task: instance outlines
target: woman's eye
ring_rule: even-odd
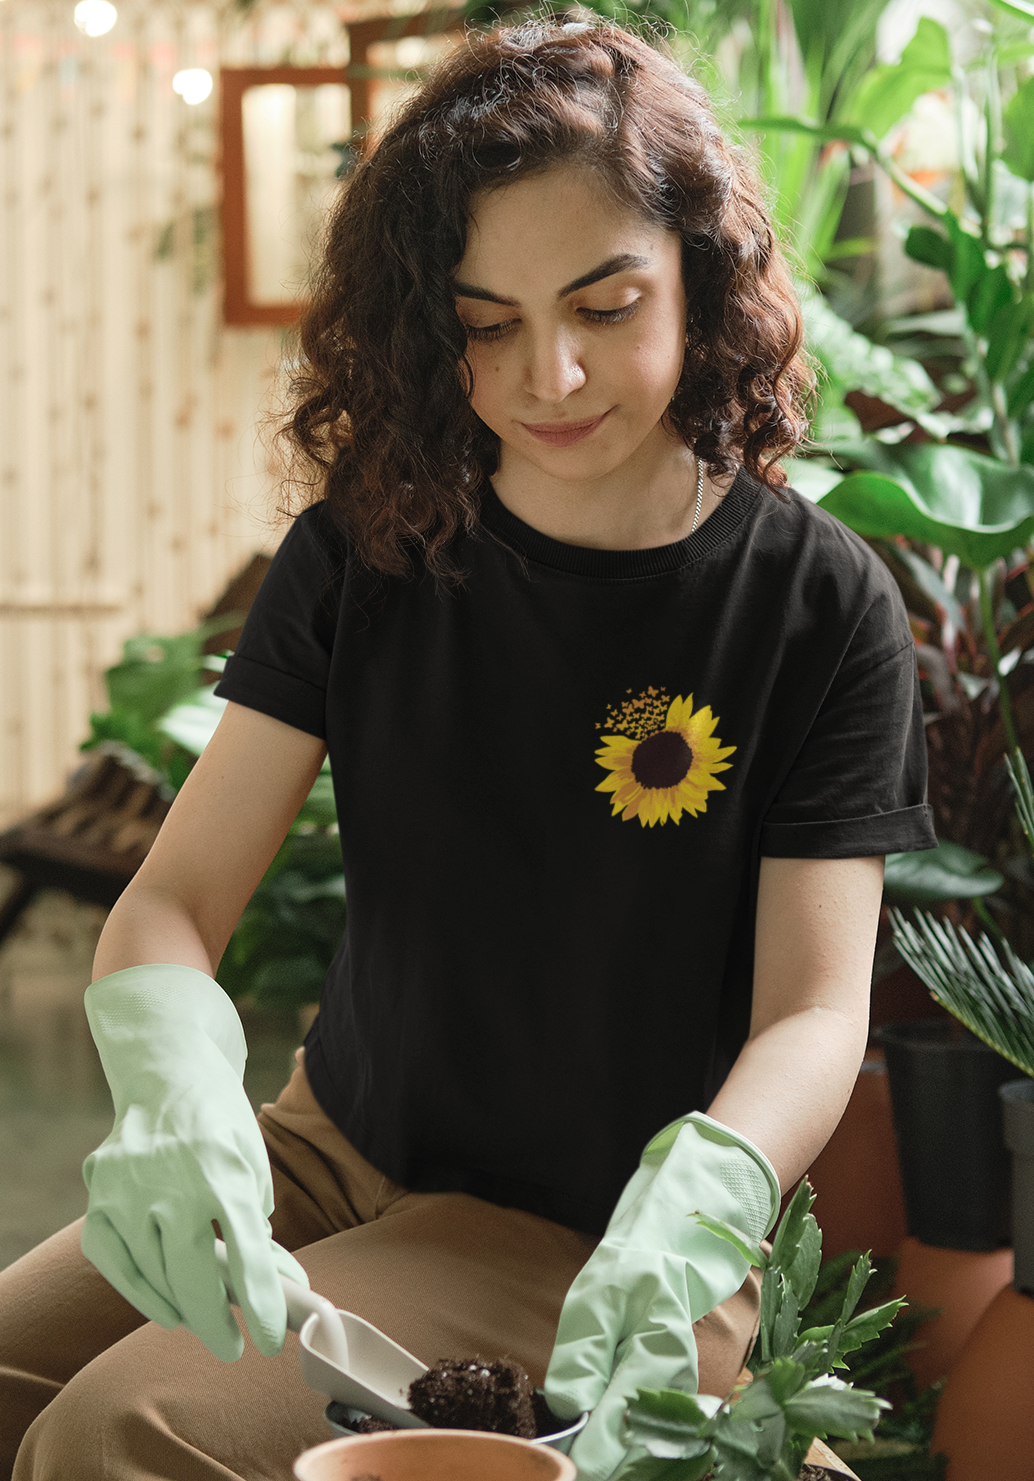
[[[515,321],[509,321],[486,326],[465,325],[468,340],[474,342],[488,342],[500,339],[512,326]]]
[[[585,321],[598,324],[617,324],[630,319],[639,309],[640,299],[631,303],[614,309],[606,310],[583,307],[577,311]],[[519,320],[510,320],[487,326],[465,325],[468,341],[484,343],[498,340],[512,330]]]
[[[579,311],[589,322],[605,324],[621,323],[631,318],[637,312],[640,300],[635,300],[630,304],[610,310],[603,310],[584,308]]]

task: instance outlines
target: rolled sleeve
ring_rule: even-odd
[[[847,657],[761,826],[760,853],[769,857],[842,858],[921,850],[936,846],[932,809],[926,804],[926,742],[914,648],[910,641],[881,662],[862,668]]]

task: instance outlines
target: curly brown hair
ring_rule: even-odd
[[[811,387],[798,305],[750,162],[724,138],[704,91],[668,57],[618,26],[604,23],[531,23],[472,35],[444,60],[349,180],[332,216],[309,304],[299,326],[301,357],[290,388],[294,410],[282,432],[293,454],[295,476],[337,511],[363,560],[382,573],[407,574],[416,555],[436,576],[454,576],[448,546],[459,531],[476,527],[481,482],[496,470],[499,442],[471,410],[465,331],[456,312],[451,276],[464,254],[468,227],[478,194],[562,163],[588,167],[616,201],[680,235],[688,307],[686,364],[665,418],[670,428],[716,474],[729,474],[738,463],[774,491],[787,482],[778,462],[805,436],[804,401]]]

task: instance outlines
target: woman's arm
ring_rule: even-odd
[[[867,1039],[870,983],[883,876],[882,856],[840,860],[767,858],[761,860],[757,921],[752,1017],[749,1038],[707,1114],[747,1137],[769,1158],[785,1191],[799,1180],[835,1129],[853,1089]]]
[[[124,968],[157,963],[182,964],[213,975],[239,916],[269,864],[312,785],[326,753],[322,740],[255,711],[230,702],[213,737],[188,777],[144,863],[112,909],[101,936],[94,962],[94,980]]]

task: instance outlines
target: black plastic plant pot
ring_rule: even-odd
[[[999,1091],[1003,1107],[1005,1143],[1012,1156],[1012,1215],[1014,1254],[1014,1284],[1017,1290],[1034,1297],[1034,1081],[1025,1076],[1002,1085]]]
[[[926,1244],[961,1250],[988,1251],[1010,1243],[1009,1164],[1003,1136],[1003,1119],[998,1087],[1015,1075],[1015,1067],[949,1019],[886,1025],[879,1035],[885,1050],[909,1234]]]

